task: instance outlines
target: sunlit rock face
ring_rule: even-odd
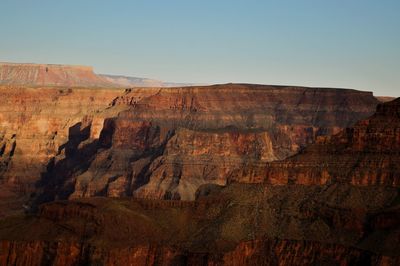
[[[399,163],[400,145],[399,128],[400,110],[399,99],[379,105],[371,94],[353,91],[242,85],[223,85],[183,89],[135,89],[97,95],[93,106],[94,114],[77,115],[75,120],[64,120],[69,114],[56,108],[50,112],[56,121],[70,121],[55,149],[47,153],[26,144],[23,152],[19,151],[19,132],[40,120],[40,114],[21,123],[15,136],[3,137],[0,148],[2,152],[2,176],[4,184],[15,184],[10,166],[25,154],[35,153],[43,157],[41,176],[18,180],[37,181],[31,203],[36,209],[27,214],[0,219],[0,265],[11,265],[250,265],[398,265],[400,261]],[[86,92],[72,90],[71,105],[76,97],[84,104]],[[216,104],[212,94],[216,90],[230,96]],[[48,135],[36,133],[31,142],[38,140],[44,144]],[[280,91],[289,104],[281,104],[277,99]],[[10,111],[7,122],[15,121]]]
[[[336,180],[341,182],[359,186],[373,186],[380,185],[394,187],[400,187],[400,99],[378,105],[376,113],[367,119],[362,120],[352,127],[347,128],[338,134],[330,137],[320,137],[315,144],[309,146],[299,154],[289,159],[272,163],[267,168],[265,181],[274,184],[326,184]]]
[[[95,74],[92,67],[88,66],[61,65],[51,64],[30,64],[8,63],[0,62],[0,85],[13,85],[36,86],[57,86],[80,87],[115,87],[118,86],[100,76]]]
[[[74,171],[71,167],[76,158],[72,156],[55,160],[54,168],[47,172],[47,179],[56,180],[53,176],[57,176],[60,183],[52,185],[51,191],[64,197],[69,193],[69,198],[97,196],[108,196],[112,197],[131,196],[140,198],[193,200],[199,187],[208,184],[225,185],[232,182],[246,182],[255,183],[264,181],[266,163],[293,155],[320,136],[330,135],[372,114],[378,102],[371,93],[351,90],[267,86],[239,84],[215,85],[214,86],[179,88],[163,88],[133,89],[113,100],[111,104],[112,108],[122,105],[129,106],[129,110],[121,112],[115,117],[106,119],[95,150],[84,158],[79,159],[90,163]],[[55,192],[55,187],[62,192]]]
[[[90,128],[90,133],[89,131],[81,136],[88,140],[98,138],[102,129],[105,118],[114,116],[123,109],[122,105],[110,109],[109,105],[113,99],[125,92],[121,89],[75,89],[61,87],[39,88],[30,88],[18,86],[0,86],[0,176],[2,201],[5,209],[21,208],[23,203],[19,201],[11,204],[7,199],[16,198],[23,200],[19,195],[28,195],[35,190],[35,183],[41,179],[41,173],[46,172],[46,167],[55,155],[63,156],[65,152],[65,144],[72,138],[79,142],[81,138],[78,133],[81,129]]]

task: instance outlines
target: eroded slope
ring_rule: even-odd
[[[144,198],[194,200],[196,189],[205,184],[225,185],[231,182],[260,182],[264,179],[266,162],[288,157],[314,141],[316,137],[332,134],[362,118],[371,115],[377,103],[372,94],[351,90],[325,89],[230,84],[214,86],[162,89],[148,89],[152,94],[145,97],[134,90],[116,99],[112,105],[127,104],[132,108],[106,121],[96,149],[86,160],[92,162],[85,169],[73,172],[64,168],[69,164],[61,163],[47,174],[52,177],[65,172],[60,184],[53,184],[52,192],[56,186],[65,197],[65,190],[71,193],[70,197],[110,196],[114,197],[129,196]]]

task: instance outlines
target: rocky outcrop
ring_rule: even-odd
[[[193,200],[198,187],[208,184],[225,185],[231,182],[261,182],[265,177],[265,163],[291,156],[319,137],[335,133],[343,128],[354,124],[357,120],[370,116],[378,101],[371,94],[352,90],[304,88],[235,84],[201,87],[175,88],[133,90],[113,100],[112,105],[117,106],[121,104],[129,105],[130,109],[120,113],[117,117],[107,120],[99,140],[102,148],[85,161],[92,161],[87,170],[76,172],[64,178],[69,185],[75,184],[70,197],[109,196],[113,197],[130,196],[144,198]],[[56,168],[49,174],[54,176],[61,172],[70,172],[65,169]]]
[[[318,264],[325,265],[329,264],[336,265],[398,265],[400,259],[376,255],[369,252],[344,247],[340,245],[323,245],[312,242],[259,240],[240,243],[235,250],[224,254],[192,253],[183,251],[172,247],[164,247],[156,245],[148,245],[119,249],[107,249],[90,246],[83,246],[77,243],[50,242],[32,242],[28,243],[20,242],[1,242],[2,250],[9,254],[0,254],[0,264],[5,265],[30,265],[34,266],[48,264],[59,266],[88,265],[185,265],[235,265],[239,266],[262,265],[314,265]]]
[[[324,137],[303,150],[300,154],[279,162],[273,162],[267,165],[265,182],[256,184],[234,183],[224,186],[206,184],[199,187],[196,201],[133,199],[115,199],[104,197],[59,201],[41,205],[36,214],[15,216],[0,220],[0,263],[7,265],[42,264],[65,265],[85,265],[89,264],[112,265],[270,265],[337,265],[397,265],[400,261],[400,217],[399,190],[397,185],[398,169],[390,162],[397,160],[399,152],[399,99],[378,106],[374,115],[331,137]],[[98,156],[100,149],[106,152],[114,146],[118,154],[124,151],[123,146],[130,142],[132,155],[138,151],[148,151],[152,154],[174,137],[167,131],[163,131],[149,123],[137,121],[132,134],[125,120],[111,119],[106,122],[100,138],[94,148],[88,143],[82,151]],[[73,134],[65,154],[74,154],[81,139],[87,133],[84,128],[78,130],[79,134]],[[381,171],[382,178],[365,182],[364,167],[369,167],[368,172]],[[373,168],[380,157],[388,163],[380,168]],[[321,172],[329,175],[325,182],[321,182]],[[317,167],[318,157],[326,163]],[[90,161],[84,168],[90,169],[94,164]],[[354,164],[350,157],[354,157],[358,164]]]
[[[266,184],[242,184],[236,183],[191,202],[179,201],[94,198],[57,202],[42,205],[36,215],[13,217],[0,220],[0,264],[5,265],[40,265],[44,264],[59,265],[85,265],[89,264],[110,265],[231,265],[313,265],[317,264],[366,265],[396,265],[399,261],[399,242],[400,232],[398,190],[394,188],[374,187],[359,187],[337,183],[329,186],[273,186]]]
[[[118,86],[97,75],[93,72],[93,68],[88,66],[57,65],[53,64],[30,64],[8,63],[0,63],[0,85],[14,85],[37,86],[57,86],[80,87],[115,87]]]
[[[124,94],[124,90],[96,89],[46,88],[30,88],[14,86],[0,86],[0,180],[1,184],[0,193],[1,202],[0,207],[0,217],[6,211],[16,208],[20,209],[26,197],[35,190],[35,183],[41,178],[41,173],[46,171],[46,167],[51,159],[58,154],[60,158],[65,156],[65,144],[71,139],[75,139],[74,146],[79,140],[79,130],[84,128],[91,129],[86,134],[86,141],[90,141],[99,137],[105,118],[114,116],[127,106],[121,105],[110,108],[110,103],[117,97]]]
[[[0,195],[6,203],[1,209],[8,210],[21,207],[31,193],[36,202],[38,195],[46,194],[46,199],[103,196],[115,197],[130,196],[145,198],[193,200],[199,187],[209,184],[225,185],[231,182],[259,182],[263,180],[266,162],[286,158],[313,141],[316,137],[334,133],[359,119],[369,116],[378,102],[370,93],[351,90],[325,89],[229,84],[216,86],[179,88],[140,88],[120,90],[110,89],[25,88],[9,86],[2,86],[0,137],[0,174],[3,186]]]
[[[400,187],[400,98],[393,101],[378,105],[376,113],[370,118],[360,121],[353,127],[344,130],[338,134],[331,137],[320,138],[315,144],[308,147],[299,154],[286,160],[274,162],[267,166],[265,181],[272,184],[321,184],[321,185],[336,181],[362,186],[378,185],[396,187]]]

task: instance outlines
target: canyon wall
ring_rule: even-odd
[[[9,252],[9,254],[0,254],[0,264],[5,265],[14,265],[19,266],[28,265],[37,266],[49,263],[56,266],[91,265],[185,265],[201,266],[206,265],[212,266],[225,265],[236,266],[269,265],[369,265],[394,266],[400,263],[399,258],[393,258],[386,256],[381,256],[368,252],[356,249],[347,248],[340,245],[322,245],[318,243],[299,241],[274,241],[266,240],[249,241],[241,243],[234,251],[222,254],[191,253],[182,251],[172,247],[169,248],[155,245],[149,245],[120,249],[105,249],[89,246],[83,246],[78,243],[51,243],[47,242],[13,243],[2,241],[1,246],[2,250]],[[23,256],[19,255],[24,250]]]
[[[31,88],[15,86],[1,86],[0,91],[0,170],[1,194],[2,201],[0,209],[4,210],[16,208],[21,208],[22,204],[20,196],[29,195],[35,188],[35,183],[40,179],[41,173],[46,171],[46,167],[50,160],[58,154],[62,156],[65,152],[64,146],[69,140],[80,136],[80,130],[90,125],[90,134],[85,138],[89,141],[98,138],[105,118],[114,116],[123,109],[123,105],[110,109],[109,104],[115,98],[124,93],[124,90],[95,89],[37,88]],[[20,199],[14,203],[8,199],[13,199]]]
[[[89,264],[110,265],[136,264],[141,265],[349,265],[397,265],[400,261],[400,221],[398,160],[400,152],[400,99],[378,105],[371,94],[352,91],[241,85],[227,85],[183,89],[137,89],[120,91],[118,95],[98,96],[90,110],[80,112],[62,131],[63,140],[43,158],[44,171],[41,175],[34,198],[38,203],[60,199],[70,199],[42,204],[27,214],[20,214],[0,219],[0,265],[85,265]],[[46,149],[21,148],[18,139],[24,127],[33,128],[41,116],[34,116],[23,123],[18,122],[17,132],[5,133],[2,142],[3,184],[14,183],[10,164],[24,153],[42,154]],[[70,115],[64,109],[53,108],[46,120],[62,121]],[[79,98],[85,105],[86,90],[72,92],[70,100]],[[27,143],[47,141],[46,134],[35,134]],[[17,117],[25,117],[27,107],[41,105],[19,104],[22,110]],[[10,113],[6,118],[8,131],[15,118]],[[56,106],[74,106],[67,99],[64,104],[58,101]],[[52,100],[41,100],[48,105]]]
[[[301,153],[286,160],[271,163],[267,167],[265,181],[272,184],[318,184],[323,185],[336,180],[342,182],[360,186],[372,186],[381,185],[393,187],[400,187],[400,99],[378,105],[376,113],[369,118],[358,122],[354,127],[348,128],[336,135],[329,137],[320,137],[315,144],[304,149]]]
[[[312,265],[318,264],[349,265],[396,265],[399,261],[400,214],[396,199],[399,195],[397,189],[381,187],[364,188],[337,184],[329,187],[293,185],[289,186],[273,186],[266,184],[242,184],[236,183],[191,202],[171,200],[145,200],[93,198],[56,202],[42,205],[36,215],[16,216],[0,220],[0,264],[5,265],[40,265],[44,264],[59,265],[125,265],[130,263],[137,265]]]
[[[122,112],[116,117],[106,120],[95,151],[82,160],[91,161],[88,165],[74,172],[64,168],[77,158],[55,164],[53,169],[47,173],[49,179],[59,178],[60,182],[51,186],[46,194],[55,193],[54,197],[63,198],[70,192],[70,198],[97,196],[121,197],[132,196],[141,198],[193,200],[199,187],[208,184],[225,185],[231,182],[263,182],[266,163],[291,156],[312,142],[318,137],[333,134],[363,118],[372,114],[378,102],[371,93],[349,90],[267,86],[239,84],[230,84],[201,87],[147,89],[148,96],[134,89],[111,102],[114,107],[123,104],[130,106],[130,109]],[[66,173],[61,178],[59,173]]]
[[[2,185],[0,194],[3,200],[0,206],[3,213],[13,209],[18,210],[30,198],[32,203],[58,199],[97,196],[121,197],[128,196],[146,198],[194,200],[197,189],[208,184],[225,185],[231,182],[261,182],[264,178],[266,162],[282,159],[294,154],[320,136],[332,134],[370,115],[378,102],[371,93],[350,90],[267,86],[239,84],[181,88],[149,88],[121,89],[35,88],[12,86],[1,86],[0,113],[0,177]]]

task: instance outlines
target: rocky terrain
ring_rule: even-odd
[[[400,160],[400,99],[375,98],[372,93],[346,89],[316,88],[239,84],[162,88],[115,88],[89,68],[54,65],[26,65],[2,64],[0,68],[0,196],[0,265],[400,265],[400,259]]]
[[[116,116],[106,119],[99,138],[90,141],[84,135],[90,132],[90,125],[85,129],[81,127],[65,146],[66,152],[56,156],[48,165],[47,170],[42,176],[45,200],[99,196],[118,197],[131,196],[139,198],[194,200],[196,192],[200,186],[208,184],[225,185],[235,181],[251,183],[261,182],[264,177],[265,163],[290,156],[314,141],[317,137],[332,134],[362,118],[371,115],[378,101],[371,94],[352,90],[324,89],[229,84],[224,85],[200,87],[130,90],[112,101],[110,110],[121,105],[130,107]]]
[[[379,105],[375,114],[369,118],[358,122],[354,127],[348,128],[336,135],[329,137],[320,137],[315,144],[305,148],[301,153],[286,160],[272,163],[267,167],[266,176],[266,181],[272,184],[317,184],[322,185],[334,181],[351,184],[357,186],[375,186],[400,187],[400,99]]]
[[[303,88],[229,84],[217,86],[184,88],[91,89],[58,87],[34,88],[7,85],[1,86],[0,113],[0,161],[1,197],[0,212],[4,215],[12,209],[19,210],[32,193],[34,198],[44,189],[53,191],[47,194],[63,198],[85,197],[94,195],[117,196],[133,195],[137,197],[194,199],[196,190],[200,185],[211,183],[223,185],[236,180],[243,182],[259,182],[263,177],[264,162],[286,158],[313,141],[317,136],[331,134],[371,114],[378,102],[371,93],[348,90]]]
[[[400,261],[400,232],[399,169],[390,163],[397,161],[400,150],[400,99],[377,106],[376,114],[333,136],[312,144],[299,154],[279,162],[267,163],[264,182],[255,184],[233,183],[226,186],[208,186],[207,193],[198,193],[196,201],[134,199],[130,198],[116,199],[101,197],[54,202],[41,205],[35,215],[9,217],[0,221],[0,262],[5,265],[84,265],[88,264],[111,265],[313,265],[398,265]],[[379,154],[387,165],[382,170],[382,181],[366,179],[363,173],[364,169],[347,157],[337,161],[344,149],[362,163],[369,161],[374,166]],[[312,165],[308,174],[313,178],[304,182],[304,158],[320,158],[328,164],[335,164],[336,168],[326,168],[321,164],[320,172],[328,172],[323,183]],[[285,182],[271,182],[271,180],[284,180],[288,172],[291,178]],[[354,170],[350,173],[346,170],[349,166]],[[344,168],[341,175],[336,169]],[[336,152],[331,151],[336,146]]]
[[[8,63],[0,62],[0,85],[14,85],[37,86],[58,86],[81,87],[116,87],[116,85],[97,75],[93,72],[93,68],[88,66],[56,65],[58,64],[28,64]]]
[[[72,135],[76,134],[76,130],[88,124],[91,125],[90,139],[98,138],[105,118],[116,115],[122,109],[123,105],[108,110],[109,103],[115,98],[124,93],[124,90],[95,89],[47,88],[33,88],[17,86],[0,86],[0,172],[1,192],[0,215],[15,209],[21,209],[23,203],[33,190],[36,182],[40,179],[41,173],[45,171],[48,163],[55,155],[64,153],[63,148],[65,144]]]

